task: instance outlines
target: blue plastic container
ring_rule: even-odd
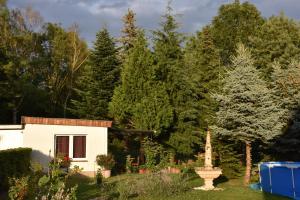
[[[259,165],[260,180],[260,184],[263,191],[288,197],[300,200],[300,162],[264,162]]]

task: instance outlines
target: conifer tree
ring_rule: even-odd
[[[208,124],[213,124],[214,115],[217,109],[217,103],[211,96],[212,91],[216,92],[220,87],[220,82],[219,80],[222,75],[224,71],[220,64],[220,58],[218,49],[214,45],[210,26],[205,26],[203,30],[196,35],[190,38],[186,46],[184,58],[185,62],[186,73],[187,79],[193,87],[194,94],[196,95],[199,100],[199,108],[201,113],[200,124],[201,129],[204,130],[208,127]]]
[[[130,9],[128,9],[128,11],[124,16],[122,19],[124,26],[122,30],[122,35],[120,39],[120,41],[122,45],[122,49],[123,53],[128,51],[131,47],[133,47],[134,40],[135,40],[138,34],[138,29],[135,23],[136,23],[135,15],[137,15]]]
[[[215,132],[224,136],[228,136],[233,140],[237,140],[245,143],[246,151],[246,161],[245,184],[249,184],[252,161],[251,163],[251,144],[255,141],[260,141],[266,143],[282,133],[282,129],[286,124],[283,118],[287,114],[287,110],[283,108],[279,102],[274,97],[274,91],[268,88],[267,83],[261,78],[258,70],[254,67],[254,63],[248,50],[243,45],[239,45],[237,51],[237,56],[232,58],[232,63],[233,69],[226,74],[223,85],[222,93],[214,96],[220,102],[219,110],[217,113],[217,126],[214,126]]]
[[[172,107],[170,107],[168,97],[166,93],[166,89],[158,84],[154,79],[154,59],[149,49],[143,32],[140,31],[137,37],[128,53],[121,74],[121,84],[115,89],[112,101],[109,106],[111,115],[122,125],[127,127],[148,130],[153,130],[158,134],[163,130],[169,127],[173,115],[172,111]]]
[[[199,138],[193,132],[198,125],[199,120],[198,119],[200,115],[197,107],[198,105],[197,100],[193,93],[191,85],[187,80],[184,64],[183,53],[181,46],[183,39],[183,35],[177,31],[178,25],[173,14],[170,5],[168,5],[166,14],[163,17],[160,29],[154,31],[154,54],[156,63],[155,70],[155,77],[159,84],[165,86],[168,98],[173,109],[174,117],[172,123],[172,125],[168,131],[160,135],[161,140],[166,140],[169,145],[175,149],[178,153],[192,155],[196,145],[200,142]]]
[[[74,114],[77,114],[81,117],[87,117],[93,119],[108,119],[108,105],[111,100],[113,93],[114,88],[119,84],[119,80],[120,72],[119,62],[117,58],[117,51],[113,39],[105,27],[97,33],[97,34],[93,49],[89,58],[89,63],[91,72],[88,71],[83,75],[92,77],[83,77],[81,80],[82,84],[77,91],[79,96],[79,100],[71,100],[74,106],[72,110]]]

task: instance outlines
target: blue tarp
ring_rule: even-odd
[[[259,165],[260,175],[260,182],[262,190],[269,193],[276,194],[289,197],[300,200],[300,162],[264,162]]]

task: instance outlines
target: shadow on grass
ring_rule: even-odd
[[[225,176],[222,175],[220,176],[212,182],[215,184],[213,185],[217,186],[219,184],[224,183],[229,181],[229,179]]]

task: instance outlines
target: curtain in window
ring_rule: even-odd
[[[85,158],[86,156],[86,136],[74,136],[73,139],[73,158]]]
[[[56,136],[56,155],[59,154],[63,154],[65,156],[69,156],[69,136]]]

